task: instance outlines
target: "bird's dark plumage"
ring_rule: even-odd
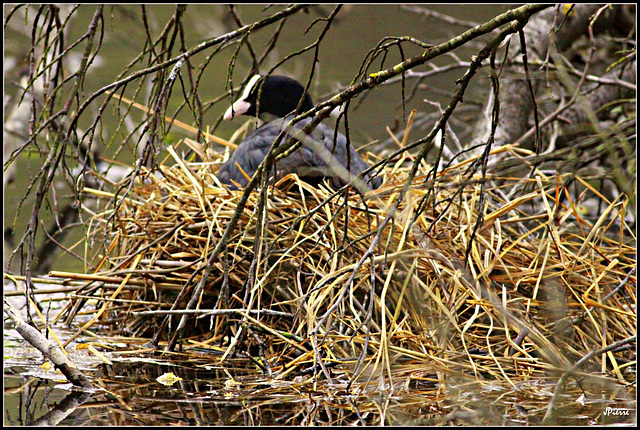
[[[304,87],[293,79],[281,76],[261,77],[257,75],[252,78],[243,94],[225,114],[224,119],[230,119],[239,115],[253,115],[265,113],[274,115],[278,118],[261,126],[243,140],[226,163],[221,166],[217,176],[221,182],[235,189],[234,181],[243,186],[248,185],[247,177],[239,170],[239,165],[249,178],[254,174],[279,134],[294,117],[291,113],[296,109],[304,91]],[[277,161],[276,166],[276,178],[280,178],[290,173],[295,173],[301,178],[315,180],[326,177],[334,188],[342,187],[369,167],[360,157],[351,144],[348,149],[346,137],[321,123],[313,131],[310,135],[303,134],[302,145],[290,155]],[[383,178],[366,175],[363,183],[356,183],[356,188],[363,192],[369,188],[374,189],[381,185]],[[286,142],[291,135],[295,134],[311,121],[310,117],[296,123],[280,143]],[[299,111],[303,112],[313,107],[313,102],[307,93]],[[256,103],[259,95],[260,101]]]

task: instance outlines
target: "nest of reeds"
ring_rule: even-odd
[[[464,176],[471,160],[448,167],[435,175],[424,162],[400,203],[396,202],[409,176],[410,161],[407,157],[384,169],[384,186],[363,196],[353,192],[337,193],[325,186],[313,187],[290,175],[265,191],[251,193],[227,244],[212,261],[211,256],[232,218],[243,193],[222,188],[214,177],[223,156],[202,153],[205,161],[187,164],[172,152],[155,174],[140,174],[130,192],[113,195],[103,211],[96,214],[87,238],[94,267],[90,280],[103,282],[90,293],[109,300],[100,321],[117,333],[152,338],[161,344],[174,340],[177,326],[182,347],[216,345],[229,354],[240,352],[253,357],[262,368],[295,363],[287,369],[311,367],[326,374],[330,364],[355,362],[355,373],[371,375],[396,363],[428,362],[430,369],[462,372],[506,380],[565,367],[595,349],[635,336],[635,240],[624,221],[625,201],[605,202],[602,214],[593,222],[585,221],[575,200],[561,199],[563,179],[536,172],[525,181],[516,181],[523,191],[508,199],[503,191],[517,184],[514,178],[490,178]],[[624,379],[626,362],[635,362],[634,352],[621,350],[602,362],[606,369]],[[584,193],[595,199],[603,198],[584,181]],[[524,155],[514,147],[503,147],[516,158]],[[412,375],[419,380],[427,371]]]

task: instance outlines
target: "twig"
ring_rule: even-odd
[[[85,388],[93,388],[93,385],[88,378],[77,367],[58,346],[52,343],[41,334],[40,331],[25,322],[18,311],[9,304],[5,298],[4,303],[4,311],[12,320],[15,324],[16,331],[28,342],[37,349],[59,369],[72,384]]]

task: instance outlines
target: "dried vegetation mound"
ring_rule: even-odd
[[[353,193],[337,193],[325,187],[313,187],[289,175],[265,193],[251,192],[225,247],[212,261],[211,256],[233,218],[244,192],[225,190],[214,177],[221,159],[217,154],[200,163],[183,163],[173,151],[157,173],[140,175],[130,190],[113,196],[102,212],[95,214],[86,247],[94,267],[88,279],[103,282],[89,294],[111,300],[100,319],[116,333],[157,339],[160,344],[178,340],[184,345],[221,345],[226,354],[247,352],[261,367],[319,365],[352,360],[357,371],[383,369],[399,360],[427,361],[436,368],[504,379],[522,377],[559,367],[565,369],[591,351],[636,336],[635,238],[625,222],[626,200],[607,201],[584,180],[573,178],[584,190],[577,199],[564,186],[567,176],[546,176],[537,170],[526,180],[465,175],[470,161],[447,167],[434,177],[430,167],[423,164],[397,208],[393,209],[410,172],[406,158],[384,169],[384,186],[363,196]],[[635,362],[635,351],[621,348],[602,359],[603,367],[622,379],[630,379],[628,365]],[[597,200],[603,209],[589,222],[585,216],[580,202]],[[522,152],[509,146],[500,149],[519,157]],[[177,326],[184,314],[186,325]],[[166,311],[174,310],[170,323]]]

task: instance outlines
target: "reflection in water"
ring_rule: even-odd
[[[25,384],[20,376],[5,374],[5,425],[93,425],[102,426],[149,425],[209,425],[214,426],[279,425],[536,425],[540,423],[554,388],[553,384],[538,382],[508,388],[491,382],[482,384],[470,377],[466,380],[448,380],[445,385],[416,378],[394,392],[381,392],[374,390],[353,390],[350,394],[344,391],[346,384],[329,386],[321,383],[312,391],[305,378],[299,376],[280,381],[257,375],[254,367],[239,361],[226,368],[201,364],[188,366],[139,362],[119,362],[112,357],[114,365],[101,365],[95,374],[95,381],[100,390],[94,393],[70,392],[56,388],[55,383],[34,379]],[[583,392],[574,382],[568,389],[555,416],[555,425],[618,424],[632,422],[635,415],[635,399],[624,399],[625,387],[601,381],[597,383],[581,383],[588,401],[583,405],[575,401]],[[168,387],[156,381],[157,377],[171,371],[182,380]],[[628,414],[605,414],[607,408]],[[397,375],[402,375],[402,369],[396,369]]]

